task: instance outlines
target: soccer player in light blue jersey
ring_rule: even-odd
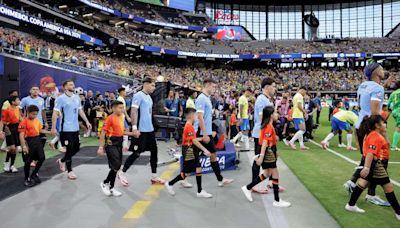
[[[55,100],[55,105],[52,116],[52,124],[51,135],[56,136],[57,132],[56,128],[58,116],[59,117],[60,112],[62,116],[61,128],[59,133],[62,145],[66,147],[66,152],[63,158],[57,160],[57,162],[61,171],[65,172],[67,168],[68,175],[68,179],[73,180],[77,178],[76,174],[72,170],[72,157],[78,152],[80,148],[79,135],[79,125],[78,114],[84,120],[89,130],[91,129],[91,125],[88,120],[83,110],[80,99],[78,95],[74,94],[75,88],[75,83],[71,80],[66,80],[63,84],[64,93]]]
[[[125,174],[142,152],[150,151],[150,162],[152,174],[151,182],[154,184],[164,184],[166,181],[157,176],[158,151],[152,119],[152,115],[153,101],[150,95],[155,91],[155,81],[149,77],[143,78],[143,90],[138,92],[133,97],[131,107],[132,107],[131,114],[133,136],[129,150],[133,152],[127,159],[123,167],[122,171],[118,172],[117,176],[123,186],[127,187],[129,184]]]
[[[273,97],[276,92],[274,79],[270,78],[264,78],[261,84],[262,92],[257,98],[255,103],[254,112],[254,126],[252,132],[252,136],[254,139],[254,150],[256,157],[260,152],[261,146],[259,146],[259,136],[261,128],[262,114],[264,108],[268,106],[274,106],[273,101]],[[252,180],[258,177],[260,172],[260,165],[259,167],[254,160],[252,167]],[[260,191],[255,188],[252,189],[258,192]]]
[[[217,82],[210,78],[204,80],[204,87],[201,94],[197,98],[195,103],[197,115],[198,120],[195,125],[195,129],[197,130],[197,135],[202,138],[201,144],[211,153],[210,158],[211,162],[211,166],[217,178],[218,182],[218,186],[222,187],[233,182],[233,180],[224,178],[221,174],[221,172],[217,158],[216,150],[213,139],[211,139],[212,135],[212,105],[210,97],[215,91],[217,86]]]
[[[39,91],[40,93],[39,87],[35,85],[33,85],[30,90],[30,96],[25,97],[21,100],[20,105],[20,106],[25,117],[27,112],[26,113],[27,108],[31,105],[35,105],[39,110],[38,114],[38,118],[44,128],[44,129],[48,130],[49,126],[47,120],[45,107],[44,103],[45,103],[43,98],[39,96]],[[39,136],[41,137],[43,146],[45,145],[46,141],[46,137],[43,133]]]
[[[385,76],[383,67],[377,63],[373,63],[366,66],[364,70],[364,73],[368,81],[364,81],[359,87],[357,91],[358,106],[360,107],[359,115],[358,120],[355,126],[358,141],[361,154],[363,154],[363,144],[365,135],[359,130],[360,126],[364,124],[363,121],[364,117],[368,117],[374,115],[380,115],[381,113],[384,100],[384,87],[380,84],[383,80]],[[378,196],[375,195],[376,184],[371,183],[366,198],[367,201],[377,205],[386,206],[390,206],[387,202],[383,200]],[[361,169],[357,169],[353,175],[351,179],[344,184],[345,189],[351,194],[360,176]],[[359,166],[363,167],[365,162],[362,156],[362,158]]]

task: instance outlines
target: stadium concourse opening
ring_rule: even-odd
[[[400,172],[400,82],[399,74],[400,40],[400,0],[342,1],[297,1],[221,0],[217,1],[199,0],[44,0],[26,1],[0,0],[0,99],[2,108],[0,122],[0,227],[72,227],[245,227],[249,225],[264,227],[400,227],[400,208],[398,199]]]

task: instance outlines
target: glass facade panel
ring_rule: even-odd
[[[396,25],[400,23],[400,0],[370,0],[368,1],[354,2],[320,5],[304,5],[304,13],[307,14],[313,12],[320,22],[318,33],[319,38],[331,36],[342,38],[351,37],[380,37],[384,36],[392,30]],[[257,39],[299,39],[303,38],[302,29],[303,24],[302,19],[301,5],[280,6],[262,5],[250,5],[224,4],[207,2],[203,4],[206,6],[205,13],[211,17],[215,22],[219,24],[240,25],[246,27],[253,35]],[[216,19],[216,15],[222,16],[225,20]]]

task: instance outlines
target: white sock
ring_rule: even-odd
[[[244,148],[245,150],[249,150],[249,146],[250,148],[249,143],[249,137],[246,135],[243,136],[244,140]]]
[[[51,144],[55,144],[58,140],[59,142],[58,137],[59,136],[56,136],[51,140]]]
[[[123,136],[123,148],[128,148],[128,143],[129,139],[128,141],[128,136],[124,135],[126,136]]]
[[[350,147],[352,146],[352,134],[347,134],[347,146]]]
[[[156,178],[157,177],[157,173],[152,173],[152,178]]]
[[[302,132],[304,133],[299,136],[299,141],[300,147],[304,147],[304,145],[303,136],[305,132],[303,130]]]
[[[290,141],[290,144],[294,144],[294,142],[296,142],[301,136],[302,138],[302,136],[304,133],[304,131],[300,130],[298,130]]]
[[[331,132],[332,133],[329,133],[323,141],[324,143],[328,143],[334,136],[335,135]]]
[[[242,132],[240,132],[233,138],[233,142],[236,143],[239,138],[242,137]]]

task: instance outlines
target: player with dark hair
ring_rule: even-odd
[[[27,187],[31,187],[35,184],[40,184],[41,181],[38,175],[37,175],[45,159],[44,146],[41,140],[41,134],[50,133],[49,131],[43,128],[42,123],[39,119],[38,116],[40,109],[35,105],[31,105],[26,108],[26,113],[27,117],[22,120],[19,125],[19,137],[22,147],[24,166],[24,172],[25,178],[24,185]],[[33,160],[37,161],[35,168],[30,175],[30,167]]]
[[[67,170],[68,174],[68,179],[73,180],[77,178],[76,174],[72,170],[72,157],[80,150],[79,129],[79,124],[78,115],[81,116],[89,130],[91,129],[91,125],[88,120],[83,110],[79,96],[74,93],[75,89],[75,83],[71,80],[66,80],[63,84],[64,93],[56,99],[54,108],[52,116],[52,124],[51,135],[56,136],[57,132],[56,128],[58,116],[62,115],[61,130],[59,131],[61,144],[66,147],[66,152],[63,158],[57,160],[57,162],[61,171],[64,172]]]
[[[127,125],[125,121],[124,111],[124,107],[123,102],[119,101],[115,101],[111,104],[113,113],[106,119],[100,135],[99,141],[98,156],[104,156],[104,151],[105,149],[108,159],[108,163],[110,170],[106,179],[100,183],[101,188],[103,192],[106,196],[120,196],[123,194],[114,188],[115,181],[117,173],[121,167],[122,161],[122,153],[123,135],[133,135],[129,130]]]
[[[143,89],[134,95],[132,101],[131,117],[132,121],[132,129],[133,135],[129,151],[133,152],[126,160],[122,170],[117,174],[118,178],[123,186],[128,186],[129,184],[125,174],[138,157],[139,159],[141,152],[150,151],[150,163],[152,175],[151,182],[153,184],[164,184],[166,181],[157,176],[158,150],[152,119],[152,115],[153,101],[150,95],[155,91],[155,81],[149,77],[143,78]]]
[[[10,105],[7,109],[3,110],[1,119],[0,124],[0,138],[6,138],[6,143],[8,147],[8,151],[6,157],[4,165],[4,171],[14,173],[19,171],[14,165],[16,157],[17,149],[20,145],[18,130],[18,126],[22,116],[21,115],[19,106],[20,104],[20,99],[16,96],[11,96],[8,100]]]
[[[266,106],[262,112],[262,118],[261,129],[259,139],[259,144],[261,147],[260,153],[255,159],[257,165],[262,166],[264,172],[260,175],[253,179],[251,183],[246,186],[242,186],[242,190],[247,199],[251,202],[253,201],[251,194],[251,189],[258,184],[263,181],[267,178],[271,176],[273,186],[274,198],[273,206],[278,207],[289,207],[291,204],[288,202],[284,201],[279,198],[279,175],[277,167],[277,136],[273,124],[273,122],[278,120],[278,115],[273,106]]]
[[[387,169],[389,158],[389,149],[390,143],[387,136],[386,125],[381,115],[374,115],[369,117],[367,115],[364,119],[363,124],[359,127],[358,132],[360,134],[366,135],[363,145],[363,154],[364,162],[363,167],[360,173],[360,177],[357,182],[357,184],[354,188],[349,201],[345,208],[347,210],[352,212],[363,213],[366,211],[356,206],[356,203],[363,191],[369,184],[373,183],[376,185],[381,185],[385,193],[387,199],[395,212],[396,219],[400,221],[400,207],[394,192],[393,184],[391,183]]]
[[[210,198],[213,196],[202,189],[202,170],[199,157],[199,151],[194,150],[194,146],[202,150],[205,155],[210,156],[210,152],[202,145],[196,137],[196,133],[193,124],[196,118],[196,110],[192,108],[187,108],[185,113],[186,119],[186,123],[183,131],[182,148],[183,167],[181,171],[175,178],[170,181],[165,183],[165,186],[167,190],[171,195],[175,195],[175,191],[173,189],[173,185],[178,182],[184,180],[190,173],[194,172],[196,173],[197,191],[197,197],[202,198]]]

